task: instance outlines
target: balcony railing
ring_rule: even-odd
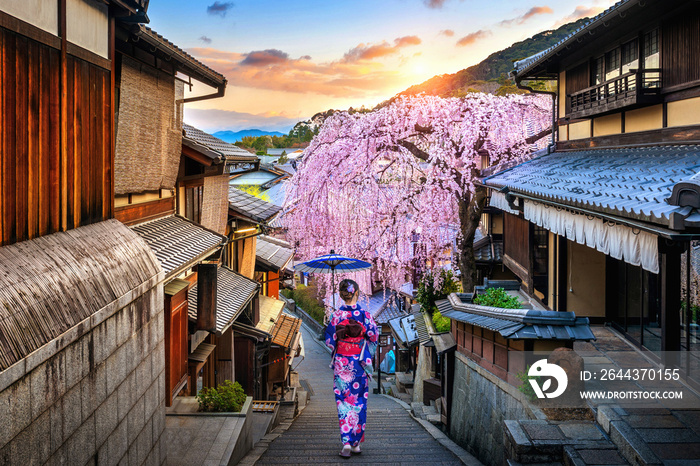
[[[586,89],[573,93],[569,96],[570,102],[569,118],[580,118],[604,113],[632,105],[656,103],[660,101],[661,79],[661,69],[646,69],[644,70],[635,70]]]

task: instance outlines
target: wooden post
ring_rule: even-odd
[[[203,330],[212,332],[216,331],[217,282],[217,278],[218,264],[212,264],[200,263],[197,268],[198,275],[197,282],[197,330]]]
[[[680,351],[680,326],[681,296],[681,256],[684,244],[665,240],[660,238],[659,243],[661,294],[661,329],[662,333],[661,344],[661,351]]]

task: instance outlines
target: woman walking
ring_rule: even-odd
[[[369,383],[368,372],[371,373],[372,359],[378,340],[378,329],[371,315],[357,304],[359,293],[359,286],[355,281],[346,279],[339,284],[339,293],[345,304],[333,312],[325,332],[325,342],[333,351],[332,367],[334,371],[334,390],[338,412],[341,438],[343,445],[340,456],[348,459],[352,453],[361,454],[360,443],[364,441]]]

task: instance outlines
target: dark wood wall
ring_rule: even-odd
[[[68,55],[62,60],[60,50],[0,27],[0,245],[9,244],[103,220],[112,216],[112,168],[111,75],[109,70]],[[61,71],[65,62],[65,77]]]
[[[514,215],[506,213],[504,215],[504,253],[516,262],[524,269],[530,271],[529,234],[529,222]]]
[[[590,86],[590,74],[588,62],[584,62],[570,70],[566,70],[566,84],[565,91],[568,96],[573,93],[584,89]],[[566,103],[566,114],[570,114],[571,108],[570,100],[567,96]]]
[[[664,22],[661,29],[660,46],[663,73],[663,86],[667,87],[689,83],[700,80],[700,34],[700,11],[696,8],[692,8],[671,20]]]

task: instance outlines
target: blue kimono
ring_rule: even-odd
[[[377,344],[379,333],[375,322],[370,314],[358,305],[350,306],[344,305],[333,313],[325,332],[325,341],[327,346],[336,351],[332,363],[332,367],[334,371],[334,390],[338,412],[342,444],[356,446],[364,440],[369,382],[365,367],[371,372],[372,360]],[[351,319],[357,321],[364,327],[364,336],[346,339],[340,342],[337,341],[336,326],[344,323]]]

